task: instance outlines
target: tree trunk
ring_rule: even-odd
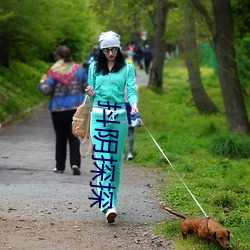
[[[217,61],[218,67],[218,73],[221,85],[226,117],[229,131],[234,132],[238,134],[246,134],[250,133],[250,126],[249,122],[242,89],[239,79],[237,68],[235,50],[234,46],[233,27],[233,20],[232,9],[230,4],[230,0],[212,0],[213,8],[215,19],[215,26],[216,32],[214,36],[214,42]]]
[[[189,79],[192,95],[197,108],[200,113],[206,113],[210,114],[219,112],[216,106],[211,100],[207,94],[202,83],[200,72],[200,58],[196,46],[196,37],[195,18],[189,14],[193,11],[192,6],[187,6],[187,9],[185,21],[185,48],[186,62],[188,71]]]
[[[212,33],[218,68],[218,72],[223,98],[228,129],[230,132],[240,134],[250,134],[250,125],[244,99],[243,91],[240,84],[237,68],[234,44],[233,19],[232,8],[229,0],[212,0],[215,24],[213,21],[203,3],[199,0],[191,0],[194,5],[204,17],[211,32]]]
[[[150,70],[149,81],[148,86],[149,88],[154,87],[156,87],[162,89],[163,87],[163,79],[162,81],[164,64],[166,49],[166,44],[164,40],[165,29],[166,25],[166,20],[168,9],[168,1],[166,0],[157,0],[156,12],[155,23],[155,34],[153,48],[153,57],[152,66]]]

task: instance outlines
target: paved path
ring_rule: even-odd
[[[93,175],[90,170],[96,169],[90,156],[82,160],[82,164],[81,168],[82,172],[82,176],[73,176],[68,162],[65,174],[57,174],[52,171],[55,165],[54,156],[54,134],[49,113],[46,108],[40,110],[35,114],[14,127],[7,129],[0,134],[0,186],[1,208],[15,207],[17,203],[27,204],[32,197],[35,201],[33,209],[41,208],[45,209],[48,204],[53,204],[55,200],[63,206],[72,201],[78,209],[79,213],[66,214],[63,216],[69,216],[74,219],[96,220],[103,220],[102,214],[97,212],[97,208],[90,208],[90,202],[87,198],[92,196],[91,190],[89,183],[93,177]],[[149,213],[154,206],[152,202],[146,203],[147,199],[147,192],[152,192],[149,186],[153,184],[150,178],[145,179],[145,168],[143,171],[143,178],[137,175],[139,171],[135,168],[135,175],[131,170],[134,168],[125,164],[123,174],[124,177],[121,189],[121,201],[119,207],[122,212],[120,218],[132,221],[137,220],[143,222],[158,221],[162,219],[161,214]],[[128,216],[123,213],[128,207],[133,208],[137,202],[139,211]],[[30,215],[31,210],[23,206],[22,214]],[[62,216],[60,208],[53,216],[60,218]]]
[[[136,69],[136,82],[139,88],[140,87],[144,87],[148,85],[148,80],[149,76],[144,73],[144,71],[137,68]]]
[[[91,201],[87,199],[92,195],[89,183],[94,175],[89,171],[94,168],[93,161],[90,156],[83,160],[81,168],[82,176],[73,176],[68,162],[65,174],[57,174],[52,171],[55,165],[54,156],[54,133],[48,109],[44,107],[31,116],[8,128],[0,129],[0,232],[4,227],[6,234],[1,233],[0,240],[0,249],[30,249],[29,244],[35,243],[35,249],[56,249],[53,244],[53,237],[45,244],[35,238],[31,239],[22,231],[22,227],[17,230],[17,226],[13,226],[13,230],[8,221],[12,223],[14,218],[22,218],[22,221],[27,221],[35,227],[34,221],[42,223],[47,220],[59,223],[85,223],[84,227],[88,228],[88,242],[85,234],[81,235],[86,241],[80,242],[86,246],[72,246],[72,242],[68,240],[70,245],[65,248],[61,247],[57,249],[98,249],[99,244],[104,244],[105,240],[100,236],[90,244],[92,231],[106,230],[106,220],[96,207],[90,208]],[[165,244],[152,245],[152,237],[146,241],[143,232],[152,231],[155,223],[166,220],[167,216],[159,207],[158,193],[152,187],[159,180],[156,170],[134,167],[125,163],[123,169],[123,176],[119,201],[117,205],[118,213],[117,224],[125,228],[115,229],[124,231],[124,237],[129,233],[125,230],[134,225],[133,229],[128,230],[135,233],[141,231],[140,239],[146,242],[139,247],[142,249],[161,249]],[[122,239],[122,243],[116,238],[117,244],[113,243],[114,247],[109,249],[117,249],[118,245],[123,247],[119,249],[138,249],[138,242],[127,238]],[[147,76],[138,74],[138,85],[142,86]],[[41,226],[37,226],[42,233]],[[15,237],[19,233],[19,238]],[[10,236],[13,231],[13,237]]]

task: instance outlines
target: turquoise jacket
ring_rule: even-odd
[[[105,75],[95,73],[95,61],[89,66],[88,77],[88,84],[95,89],[95,97],[90,97],[93,101],[93,107],[99,107],[98,102],[101,104],[105,104],[109,101],[110,104],[114,104],[116,101],[118,106],[121,106],[121,109],[125,109],[124,93],[126,92],[128,100],[131,105],[138,102],[136,87],[136,83],[134,66],[127,62],[126,65],[117,72],[110,72],[109,74]]]

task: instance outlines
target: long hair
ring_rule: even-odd
[[[105,55],[103,53],[101,49],[98,57],[96,65],[96,73],[98,74],[100,73],[104,75],[109,74],[109,71],[107,63],[107,59]],[[115,59],[115,64],[112,70],[112,72],[117,72],[126,65],[125,60],[120,50],[121,49],[118,49],[116,58]]]
[[[59,58],[64,60],[64,62],[72,62],[73,60],[71,54],[71,53],[68,47],[64,45],[62,45],[58,47],[54,53],[55,60],[58,60]]]

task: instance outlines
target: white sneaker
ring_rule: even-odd
[[[57,170],[57,168],[55,168],[52,170],[56,173],[64,173],[64,171],[62,170]]]
[[[117,212],[115,208],[110,208],[112,209],[108,209],[106,213],[107,222],[110,223],[114,223],[115,221],[116,215],[117,217]]]
[[[132,160],[133,158],[133,154],[130,152],[128,152],[127,156],[127,160]]]

